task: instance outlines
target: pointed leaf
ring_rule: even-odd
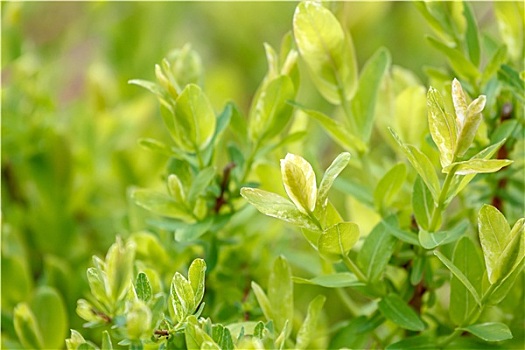
[[[474,298],[475,302],[481,307],[481,299],[475,287],[471,283],[468,279],[458,267],[453,264],[450,260],[439,251],[435,250],[434,255],[438,257],[441,261],[452,273],[467,289],[471,294]]]
[[[131,195],[132,199],[140,206],[158,215],[180,219],[187,222],[193,221],[194,219],[187,211],[182,202],[178,202],[171,197],[163,193],[154,191],[147,189],[134,189]]]
[[[416,331],[421,331],[426,327],[414,310],[407,305],[407,303],[396,294],[389,294],[381,299],[378,304],[379,309],[384,316],[399,326],[406,329]]]
[[[383,224],[379,222],[366,238],[358,256],[358,264],[363,270],[368,280],[371,282],[379,280],[383,273],[383,272],[387,265],[393,252],[396,241],[395,237],[391,235]]]
[[[141,300],[146,302],[151,299],[152,295],[152,290],[151,285],[147,276],[144,272],[140,272],[137,277],[135,288],[136,293],[138,298]]]
[[[213,165],[204,169],[200,170],[193,182],[188,192],[187,199],[188,203],[193,207],[195,204],[198,197],[201,196],[210,183],[214,178],[216,174]]]
[[[322,308],[327,298],[322,295],[318,295],[317,297],[312,300],[309,304],[307,313],[306,317],[297,334],[295,348],[298,349],[307,349],[311,341],[316,329],[317,325],[317,321]]]
[[[383,208],[388,207],[391,203],[396,194],[400,191],[405,181],[406,177],[406,167],[404,163],[399,163],[392,167],[381,179],[377,185],[374,192],[374,202],[377,209],[381,212]]]
[[[485,105],[486,101],[486,97],[483,95],[481,95],[470,104],[467,109],[464,123],[460,126],[460,130],[458,134],[456,149],[456,154],[458,157],[462,157],[471,145],[476,135],[479,126],[483,118],[481,112]]]
[[[358,280],[354,274],[347,272],[341,272],[327,275],[322,275],[315,277],[311,279],[306,279],[298,277],[293,277],[293,282],[301,284],[307,284],[316,285],[329,288],[340,288],[349,287],[364,286],[364,284]]]
[[[440,154],[440,159],[442,167],[445,167],[449,165],[453,162],[457,139],[457,127],[455,119],[445,110],[443,98],[437,90],[431,87],[427,94],[428,120],[429,127],[432,138],[439,150]]]
[[[476,290],[481,296],[483,269],[482,257],[478,249],[468,237],[463,237],[456,244],[453,255],[453,264],[459,269],[472,284]],[[450,283],[450,305],[454,305],[449,310],[451,320],[457,325],[463,324],[467,317],[473,309],[477,307],[474,297],[464,285],[456,276],[452,275]]]
[[[202,300],[204,294],[205,288],[205,280],[206,264],[203,259],[195,259],[190,266],[188,272],[188,278],[193,291],[195,296],[195,302],[197,306]]]
[[[461,236],[462,236],[468,227],[468,222],[463,221],[452,229],[447,231],[432,232],[428,232],[425,230],[420,230],[419,235],[419,241],[422,247],[426,249],[433,249],[439,246],[451,243],[457,240]]]
[[[294,204],[288,200],[276,194],[266,191],[253,188],[245,187],[241,189],[241,195],[260,212],[266,215],[277,218],[303,228],[315,231],[319,231],[319,228],[313,223],[310,220],[305,214],[298,210]]]
[[[512,334],[509,328],[505,324],[497,322],[489,322],[487,323],[477,324],[462,328],[458,328],[465,331],[466,331],[486,341],[501,341],[513,338]]]
[[[191,286],[188,280],[183,276],[180,273],[176,272],[173,278],[172,286],[174,286],[175,296],[181,304],[183,312],[187,315],[191,315],[195,311],[196,307],[195,299],[195,295]]]
[[[113,350],[113,347],[110,335],[108,331],[106,330],[102,332],[102,339],[101,350]]]
[[[293,289],[293,285],[291,273],[291,269],[287,261],[284,257],[280,256],[275,261],[268,283],[268,298],[273,311],[273,320],[278,331],[283,330],[286,322],[292,322],[294,310]]]
[[[412,195],[412,205],[414,213],[418,226],[426,231],[429,227],[431,219],[434,209],[434,201],[431,193],[420,176],[417,176],[416,181],[415,179]]]
[[[453,163],[443,169],[443,173],[448,173],[454,166],[456,170],[455,174],[460,175],[465,175],[483,173],[490,173],[495,172],[506,166],[508,166],[514,162],[510,160],[496,159],[471,159],[466,161],[458,162]]]
[[[467,22],[467,26],[465,34],[465,41],[467,44],[468,51],[470,60],[472,61],[474,65],[478,66],[480,61],[480,46],[478,30],[478,25],[472,9],[471,4],[467,2],[463,2],[464,10],[464,15]]]
[[[14,327],[19,340],[24,347],[28,349],[43,349],[43,339],[36,320],[34,314],[26,303],[19,303],[14,309],[14,313],[13,317],[14,321]]]
[[[268,321],[273,319],[274,318],[272,306],[267,296],[263,290],[256,282],[252,281],[251,286],[256,298],[259,305],[265,317]]]
[[[328,193],[338,175],[341,173],[348,164],[350,160],[350,153],[346,152],[342,152],[342,153],[338,155],[327,169],[324,174],[319,186],[317,197],[317,202],[316,207],[326,207],[327,203]]]

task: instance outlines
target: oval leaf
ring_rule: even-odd
[[[509,328],[505,324],[497,322],[488,322],[490,323],[477,324],[466,327],[460,329],[464,330],[486,341],[501,341],[513,338],[512,334]]]
[[[416,331],[421,331],[426,327],[414,310],[407,305],[407,303],[396,294],[389,294],[380,300],[378,304],[379,309],[384,316],[399,326],[406,329]]]

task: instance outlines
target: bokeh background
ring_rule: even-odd
[[[2,347],[19,348],[13,326],[12,311],[17,302],[29,300],[38,285],[53,285],[63,296],[67,310],[70,328],[81,328],[82,321],[75,314],[76,300],[86,293],[85,271],[93,254],[103,254],[117,235],[143,228],[128,215],[134,210],[128,198],[130,186],[159,187],[166,160],[141,148],[136,141],[143,137],[169,139],[158,112],[158,104],[154,96],[127,81],[135,78],[154,80],[154,66],[171,51],[188,43],[200,54],[205,71],[204,87],[217,112],[232,99],[244,112],[248,110],[252,97],[266,70],[263,42],[278,48],[282,36],[290,30],[296,2],[2,2],[2,57],[1,67],[2,91]],[[424,36],[431,32],[422,17],[409,2],[342,2],[329,5],[352,35],[360,66],[381,46],[389,48],[393,63],[413,71],[425,83],[424,66],[446,66],[444,58],[429,46]],[[481,29],[490,32],[494,23],[490,5],[478,2],[474,7]],[[313,89],[305,84],[299,96],[308,96],[311,107],[324,103]]]

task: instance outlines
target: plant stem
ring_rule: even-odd
[[[344,255],[343,257],[343,261],[345,265],[349,270],[355,274],[358,279],[362,282],[367,283],[367,278],[359,268],[348,256]]]
[[[358,308],[347,293],[345,291],[343,288],[335,288],[336,293],[348,310],[350,314],[351,317],[357,317],[355,316],[359,314]]]
[[[439,227],[439,220],[441,216],[443,211],[446,207],[445,202],[450,189],[450,186],[454,177],[456,170],[456,166],[453,166],[447,174],[437,202],[437,206],[435,206],[432,215],[431,221],[429,227],[429,232],[435,232]]]

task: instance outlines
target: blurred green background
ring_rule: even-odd
[[[81,321],[75,314],[76,300],[86,292],[85,270],[93,254],[103,254],[116,235],[140,229],[140,224],[130,221],[131,206],[127,194],[130,186],[159,187],[166,160],[139,147],[136,139],[146,137],[168,140],[168,135],[159,117],[157,100],[144,90],[128,84],[128,80],[136,78],[154,80],[154,65],[171,51],[188,43],[201,55],[205,73],[204,87],[216,111],[220,111],[227,100],[234,100],[244,112],[248,110],[252,97],[266,70],[263,42],[278,48],[280,40],[291,28],[295,2],[2,2],[2,278],[2,345],[9,349],[18,347],[12,321],[12,309],[18,302],[30,300],[38,285],[54,286],[63,297],[68,311],[70,328],[81,328]],[[353,36],[359,64],[363,64],[379,47],[384,46],[390,50],[394,64],[414,71],[425,84],[423,67],[429,65],[445,66],[444,58],[428,46],[424,35],[431,32],[421,16],[409,2],[346,2],[330,4],[331,8]],[[475,9],[482,29],[493,23],[490,6],[479,3]],[[323,103],[303,73],[305,84],[298,100],[308,96],[311,107]]]

